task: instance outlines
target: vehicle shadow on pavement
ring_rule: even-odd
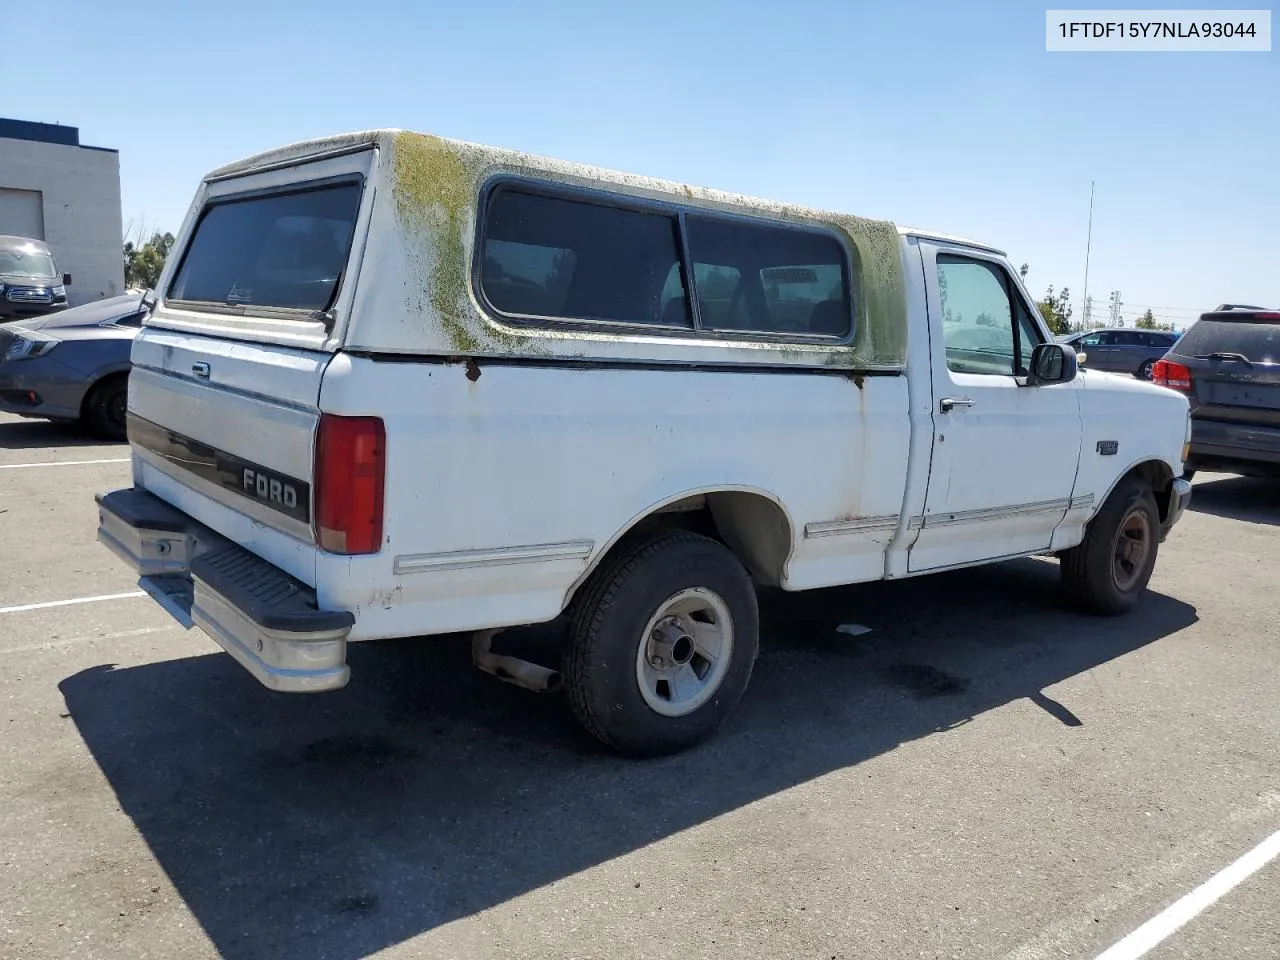
[[[1061,607],[1055,563],[1026,560],[908,581],[762,597],[763,645],[750,687],[736,713],[712,741],[683,755],[641,763],[613,757],[578,730],[562,697],[522,692],[470,667],[468,646],[451,638],[360,644],[351,649],[352,685],[318,697],[279,696],[257,686],[226,656],[200,656],[126,669],[101,666],[71,676],[60,685],[72,718],[116,795],[221,955],[231,958],[358,958],[614,858],[774,793],[867,760],[917,738],[940,734],[1002,704],[1030,697],[1065,724],[1088,726],[1093,719],[1041,694],[1045,688],[1194,624],[1194,607],[1152,592],[1133,616],[1111,619],[1085,618]],[[555,643],[555,625],[509,638],[525,648]],[[834,628],[850,621],[870,626],[869,634],[848,637]]]
[[[93,437],[77,424],[34,420],[0,420],[0,449],[10,450],[85,446],[124,447],[123,441],[118,444],[111,441]]]
[[[1280,526],[1280,479],[1268,479],[1241,477],[1229,477],[1220,480],[1202,481],[1195,484],[1189,506],[1191,510],[1220,517],[1254,523]]]

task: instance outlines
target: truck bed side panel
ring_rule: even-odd
[[[353,638],[442,632],[550,619],[559,613],[569,591],[622,530],[657,507],[682,496],[720,490],[754,491],[779,503],[788,515],[792,546],[782,585],[790,590],[883,577],[883,553],[899,521],[909,440],[905,378],[896,375],[860,378],[829,374],[637,369],[623,366],[587,369],[538,364],[387,362],[339,354],[325,373],[320,406],[331,413],[386,416],[388,477],[384,550],[376,556],[349,558],[319,554],[316,585],[321,607],[359,612]]]

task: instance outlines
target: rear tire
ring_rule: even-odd
[[[1140,367],[1136,375],[1141,379],[1149,381],[1153,379],[1153,374],[1154,360],[1146,360]]]
[[[747,686],[758,651],[758,609],[753,583],[738,559],[720,542],[690,531],[655,530],[623,542],[587,582],[572,605],[570,637],[563,659],[564,686],[573,712],[586,729],[610,748],[630,756],[657,756],[686,749],[714,732],[737,704]]]
[[[1088,526],[1082,543],[1061,553],[1061,578],[1068,595],[1082,610],[1099,615],[1115,615],[1127,612],[1137,604],[1146,588],[1153,571],[1158,553],[1160,520],[1157,506],[1150,486],[1134,476],[1122,482],[1110,496]]]
[[[92,388],[84,404],[83,422],[90,432],[105,439],[116,441],[127,440],[127,423],[126,419],[128,374],[116,374],[103,379]]]

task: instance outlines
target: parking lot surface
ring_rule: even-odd
[[[1054,562],[1036,559],[908,581],[762,598],[763,649],[744,703],[714,741],[678,757],[639,763],[609,756],[575,726],[561,697],[531,695],[472,669],[466,644],[455,638],[356,645],[349,688],[309,698],[263,690],[199,631],[184,631],[138,589],[126,568],[95,543],[94,492],[128,484],[127,447],[91,444],[56,426],[0,417],[0,871],[0,956],[16,958],[271,958],[441,957],[1094,958],[1280,831],[1280,485],[1230,477],[1198,476],[1192,508],[1163,548],[1149,597],[1130,617],[1092,620],[1062,607]],[[1272,960],[1280,955],[1280,858],[1197,912],[1146,956]],[[533,649],[554,645],[555,624],[506,639]],[[835,631],[844,622],[872,628],[858,637]]]

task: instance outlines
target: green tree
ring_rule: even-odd
[[[1135,327],[1140,329],[1173,331],[1173,327],[1172,323],[1160,323],[1155,319],[1151,309],[1149,307],[1140,318],[1135,321]]]
[[[1043,299],[1036,304],[1046,324],[1054,335],[1061,335],[1071,331],[1070,319],[1073,310],[1069,304],[1069,288],[1065,287],[1055,295],[1053,284],[1049,286]]]
[[[175,242],[173,233],[157,233],[139,247],[131,241],[124,242],[123,249],[124,270],[126,287],[152,288],[157,284],[168,256]]]
[[[949,324],[957,321],[952,310],[948,303],[948,284],[946,271],[938,270],[939,297],[943,312],[943,324]]]

